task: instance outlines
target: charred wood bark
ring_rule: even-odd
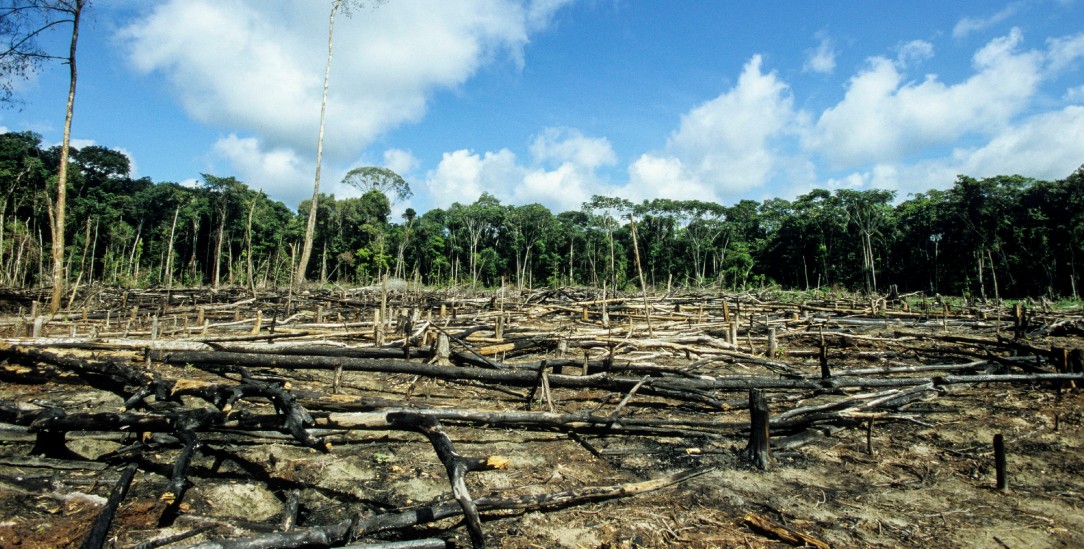
[[[381,514],[344,521],[330,526],[301,528],[289,533],[276,533],[203,543],[190,549],[263,549],[267,548],[324,547],[345,543],[381,532],[404,529],[459,515],[462,510],[458,503],[438,503],[425,508]],[[543,510],[565,508],[590,502],[627,497],[662,489],[691,479],[709,472],[712,468],[683,471],[647,481],[612,485],[594,486],[547,494],[506,498],[484,497],[473,500],[478,511],[513,510]]]
[[[139,465],[133,462],[127,466],[112,491],[105,505],[95,520],[90,532],[81,544],[81,549],[101,549],[105,544],[110,527],[120,503],[125,497]]]

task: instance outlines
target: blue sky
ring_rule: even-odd
[[[713,200],[728,205],[743,199],[792,198],[816,188],[894,188],[899,196],[951,186],[956,175],[1018,174],[1043,179],[1064,178],[1084,162],[1084,0],[853,2],[848,1],[739,3],[705,0],[393,0],[337,19],[321,190],[342,197],[358,193],[338,183],[349,168],[382,165],[401,173],[413,187],[415,197],[396,207],[423,210],[473,201],[485,191],[510,204],[542,203],[555,212],[576,209],[594,193],[639,200],[658,197]],[[81,34],[78,91],[73,133],[77,145],[96,144],[121,150],[132,158],[136,176],[190,183],[205,173],[238,178],[293,207],[311,195],[330,0],[96,0]],[[21,86],[22,109],[0,110],[0,129],[38,131],[47,144],[60,142],[67,68],[54,64]],[[56,35],[49,47],[63,46],[64,36]]]

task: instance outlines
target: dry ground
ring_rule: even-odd
[[[710,470],[683,483],[636,496],[555,509],[482,513],[487,544],[497,547],[769,547],[789,545],[749,520],[769,520],[780,531],[803,534],[833,547],[1081,547],[1084,538],[1084,393],[1059,382],[947,384],[904,406],[864,416],[816,423],[799,437],[773,439],[772,462],[766,471],[751,466],[740,430],[725,436],[640,436],[447,424],[448,433],[463,456],[507,456],[508,469],[472,473],[466,478],[473,497],[531,495],[639,481],[699,467]],[[332,524],[356,514],[418,507],[451,498],[445,471],[428,442],[416,433],[393,431],[330,432],[330,454],[301,447],[288,434],[207,432],[188,472],[189,487],[173,521],[161,521],[168,504],[162,498],[181,447],[164,434],[148,440],[148,451],[113,524],[108,543],[126,548],[184,533],[199,532],[169,547],[271,531],[278,528],[291,492],[300,496],[299,527]],[[0,547],[62,547],[79,545],[119,477],[124,460],[107,458],[135,440],[136,434],[109,432],[69,433],[67,448],[82,458],[41,458],[32,452],[36,435],[22,426],[0,423]],[[983,352],[1011,358],[1003,349],[960,344],[955,358],[944,341],[890,342],[902,329],[995,340],[993,323],[973,315],[948,326],[926,319],[886,321],[875,327],[833,321],[860,316],[818,312],[778,325],[782,343],[775,359],[812,376],[818,371],[811,328],[819,315],[831,332],[883,337],[833,347],[833,368],[968,361]],[[434,407],[497,411],[524,410],[526,389],[382,373],[345,372],[341,381],[343,394]],[[717,313],[700,308],[692,321],[656,320],[650,338],[615,319],[606,332],[626,339],[614,348],[583,346],[591,356],[679,370],[710,354],[685,342],[689,333],[712,334],[721,321]],[[0,400],[23,408],[58,407],[69,413],[120,410],[125,400],[117,394],[89,387],[75,374],[31,376],[25,363],[3,362]],[[718,392],[714,396],[733,405],[714,406],[636,394],[621,411],[628,418],[695,418],[728,424],[748,421],[743,392]],[[514,325],[571,339],[600,340],[601,321],[565,311],[543,311],[544,302],[523,305],[524,316],[509,319],[503,339],[515,339]],[[625,394],[600,389],[554,389],[551,394],[557,411],[611,413]],[[831,392],[769,391],[773,416],[795,408],[883,390],[857,388]],[[445,520],[383,535],[385,540],[439,537],[455,547],[471,545],[459,519]],[[263,370],[290,379],[292,392],[330,393],[333,372]],[[1031,347],[1081,349],[1084,342],[1076,329],[1037,334],[1025,340]],[[696,375],[764,374],[752,360],[717,360]],[[992,438],[1003,433],[1008,456],[1008,491],[996,490]],[[148,368],[169,379],[222,379],[197,368],[153,362]],[[492,320],[491,302],[472,308],[463,302],[457,321],[464,327]],[[369,330],[346,327],[337,339],[329,328],[318,335],[354,346],[373,346],[356,334]],[[7,343],[44,344],[23,336],[29,324],[11,315]],[[752,344],[742,352],[763,357],[762,333],[756,325],[738,336]],[[139,349],[108,353],[144,367],[144,354]],[[558,355],[550,350],[505,359],[509,364]],[[103,351],[58,350],[76,357],[102,358]],[[661,301],[654,307],[673,316],[684,309]],[[779,318],[791,318],[793,306],[779,306]],[[186,406],[208,406],[195,398],[183,397]],[[253,401],[252,410],[271,411],[267,404]],[[1055,321],[1034,318],[1032,329]],[[70,335],[64,327],[53,329],[56,338]],[[497,339],[488,332],[476,348]],[[199,339],[188,332],[172,340]],[[659,346],[663,340],[686,348]]]

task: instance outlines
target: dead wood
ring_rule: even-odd
[[[326,547],[340,544],[390,530],[399,530],[459,515],[463,509],[456,503],[441,503],[418,509],[357,518],[324,527],[301,528],[289,533],[277,533],[204,543],[193,546],[188,549],[240,549],[287,548],[307,546]],[[506,498],[482,497],[473,501],[478,511],[557,509],[591,502],[632,496],[658,490],[684,482],[709,472],[713,468],[705,468],[677,472],[651,480],[613,485],[591,486],[560,492],[537,495]]]
[[[798,531],[778,525],[765,517],[753,513],[749,513],[744,517],[744,521],[750,528],[759,533],[766,534],[792,545],[805,547],[810,546],[819,549],[829,549],[829,545],[818,539]]]
[[[995,306],[954,311],[893,311],[882,302],[828,298],[789,304],[765,293],[631,297],[577,290],[512,290],[467,296],[458,287],[441,293],[389,293],[385,304],[379,291],[319,290],[293,299],[242,292],[130,292],[101,295],[110,309],[44,320],[39,331],[48,337],[29,338],[33,318],[0,322],[0,446],[22,453],[0,455],[0,476],[21,498],[61,479],[97,474],[110,466],[134,462],[145,472],[129,505],[153,505],[153,518],[139,527],[122,511],[114,520],[119,545],[152,547],[199,535],[218,537],[264,532],[211,546],[253,547],[346,544],[379,533],[390,539],[418,534],[408,530],[447,517],[464,517],[461,530],[432,526],[458,543],[540,544],[490,524],[521,510],[553,510],[587,495],[597,476],[619,470],[635,474],[705,465],[747,467],[742,449],[755,431],[745,413],[749,390],[764,391],[771,439],[762,455],[788,462],[788,474],[798,475],[824,451],[860,463],[876,486],[901,483],[892,463],[874,461],[872,419],[882,439],[945,427],[948,415],[979,400],[1007,410],[1017,393],[1038,394],[1055,432],[1076,429],[1080,415],[1061,400],[1073,382],[1084,383],[1077,320],[1051,314],[1029,314],[1014,338],[1000,336],[991,319],[1013,318]],[[210,489],[237,482],[273,493],[278,502],[271,519],[224,519],[205,503]],[[710,525],[707,513],[688,513],[685,528],[660,518],[649,546],[697,539],[691,533]],[[785,523],[799,542],[802,528],[836,545],[841,537],[819,522]],[[876,545],[905,542],[878,527],[849,541]],[[404,485],[436,477],[437,495],[403,496]],[[678,507],[716,489],[700,484],[667,502]],[[622,511],[591,510],[601,524],[631,524]],[[964,483],[975,474],[941,455],[938,464]],[[848,451],[854,428],[866,429],[866,452],[857,457]],[[501,464],[495,453],[510,457],[515,467],[504,473],[469,474]],[[969,436],[956,432],[953,439],[923,434],[922,449]],[[759,506],[759,490],[772,491],[770,481],[740,497]],[[549,412],[521,411],[524,401],[543,401]],[[530,496],[550,481],[562,485],[547,496]],[[151,540],[154,522],[176,528]],[[716,497],[713,512],[737,513]],[[598,543],[621,544],[629,540],[609,534]],[[794,451],[807,443],[825,446],[815,452]],[[1059,451],[1044,439],[1032,447]],[[953,457],[973,459],[978,453],[958,451]],[[910,472],[925,484],[932,473]],[[717,545],[741,544],[741,538],[726,538]],[[820,371],[821,355],[830,367],[827,376]],[[831,494],[817,508],[832,509]],[[1027,420],[1042,427],[1047,416]],[[376,323],[372,311],[387,308]]]
[[[123,471],[120,478],[111,493],[106,503],[95,520],[89,533],[81,545],[81,549],[98,549],[103,548],[107,539],[107,535],[116,513],[118,507],[127,494],[138,467],[137,463],[131,463]]]

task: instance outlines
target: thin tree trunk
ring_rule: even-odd
[[[869,256],[869,278],[873,280],[874,286],[874,293],[877,293],[877,266],[874,262],[874,246],[873,239],[869,239],[869,234],[867,231],[866,236],[866,252]]]
[[[630,213],[629,217],[632,241],[641,288],[644,305],[644,310],[649,336],[653,336],[653,331],[651,321],[651,312],[646,287],[646,282],[644,277],[638,245],[637,233],[636,228],[636,224]]]
[[[569,270],[569,284],[570,286],[575,284],[573,265],[574,265],[573,256],[574,258],[574,239],[570,237],[569,254],[569,264],[568,262]]]
[[[90,274],[87,280],[87,285],[92,284],[94,280],[96,256],[96,249],[98,237],[100,221],[100,216],[96,216],[95,221],[93,240],[91,248],[91,257]]]
[[[328,52],[323,89],[318,137],[314,187],[307,220],[305,236],[300,259],[297,265],[294,287],[299,288],[306,279],[306,269],[312,252],[318,203],[326,111],[330,71],[333,55],[333,38],[334,22],[336,14],[342,4],[342,0],[333,0],[329,18]]]
[[[5,239],[4,240],[5,230],[5,218],[7,201],[5,199],[0,206],[0,266],[2,266],[4,262],[3,261],[4,255],[3,251]],[[0,278],[0,284],[6,282],[4,278]],[[14,233],[13,238],[12,246],[14,249]]]
[[[80,278],[83,278],[83,274],[85,270],[85,264],[89,246],[90,244],[90,218],[88,217],[86,221],[85,239],[83,251],[81,258],[79,270],[80,272]],[[0,217],[0,225],[2,225],[2,217]]]
[[[172,269],[172,264],[174,245],[174,240],[175,230],[181,206],[177,205],[171,226],[171,228],[165,264],[166,286],[167,296],[170,292],[172,287],[173,278]]]
[[[256,201],[257,200],[253,199],[248,215],[246,226],[246,282],[251,293],[255,296],[255,287],[253,270],[252,229],[252,223]]]
[[[615,256],[615,247],[613,235],[613,230],[608,231],[610,254],[611,287],[617,288],[616,280],[617,278]]]
[[[1075,251],[1070,247],[1070,284],[1071,288],[1072,296],[1074,300],[1079,299],[1079,298],[1076,286],[1075,258]]]
[[[53,286],[50,302],[50,313],[55,314],[59,309],[65,284],[64,261],[64,253],[65,241],[64,237],[66,201],[67,171],[70,150],[71,128],[76,90],[77,76],[76,55],[81,13],[86,0],[75,0],[73,6],[72,32],[68,60],[70,72],[70,83],[66,109],[65,121],[60,154],[60,165],[58,171],[56,208],[53,223],[53,240],[52,255],[53,263],[52,280]]]
[[[196,257],[198,246],[198,237],[199,229],[198,231],[199,224],[198,217],[194,217],[192,223],[193,236],[192,241],[192,252],[191,252],[189,265],[190,269],[190,275],[193,281],[197,281],[197,264]],[[199,283],[202,284],[202,277],[199,277]]]
[[[984,270],[984,259],[981,248],[977,255],[977,266],[980,289],[980,295],[983,302],[987,301],[985,289]]]
[[[38,276],[37,278],[39,287],[44,288],[45,280],[44,251],[45,250],[43,237],[40,225],[37,232],[39,248],[38,261]],[[50,216],[50,227],[53,227],[54,224]]]
[[[132,248],[129,257],[127,268],[127,272],[130,277],[135,275],[133,266],[135,261],[136,250],[141,239],[141,232],[143,220],[141,219],[137,229],[137,232],[133,241]]]
[[[214,266],[212,278],[212,289],[217,289],[219,285],[220,281],[221,259],[224,236],[225,214],[225,208],[222,208],[220,215],[220,221],[217,233],[216,246],[214,260]]]

